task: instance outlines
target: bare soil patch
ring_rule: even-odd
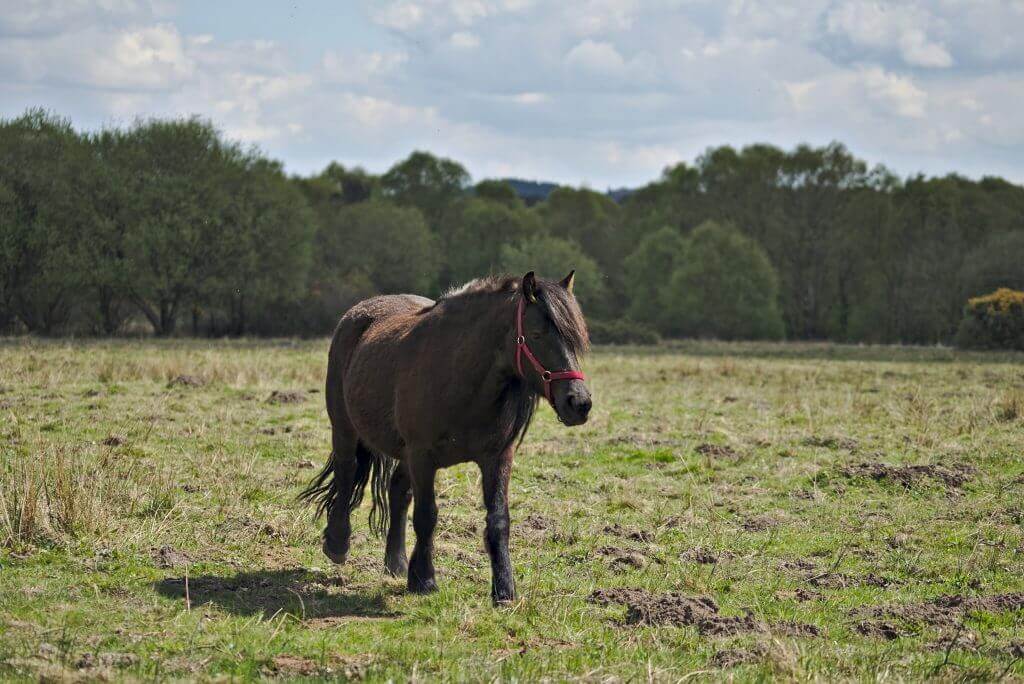
[[[325,664],[311,659],[294,655],[284,654],[273,657],[262,669],[265,675],[272,677],[290,678],[303,677],[323,677],[347,679],[359,679],[365,676],[367,668],[373,662],[373,654],[367,654],[349,657],[339,656],[332,656]]]
[[[962,623],[967,614],[973,612],[988,612],[993,613],[1010,612],[1024,609],[1024,593],[1007,593],[981,597],[968,597],[960,595],[945,595],[932,600],[920,603],[879,606],[854,611],[853,615],[866,618],[855,625],[857,631],[867,636],[889,639],[893,639],[918,633],[922,627],[928,627],[952,630]]]
[[[168,546],[164,546],[158,549],[154,549],[150,552],[157,567],[168,568],[184,567],[192,562],[188,554]]]
[[[648,558],[644,553],[632,549],[608,546],[597,548],[597,554],[607,559],[612,569],[623,571],[631,569],[639,569],[647,566]]]
[[[736,554],[730,551],[715,551],[704,548],[696,548],[683,552],[680,556],[681,560],[707,565],[716,564],[722,561],[734,558]]]
[[[654,534],[649,531],[623,526],[617,523],[611,525],[605,526],[603,531],[607,534],[628,539],[635,541],[649,543],[654,541]]]
[[[960,488],[970,481],[977,470],[974,466],[965,463],[953,464],[948,466],[935,464],[897,466],[875,462],[864,462],[844,467],[839,471],[844,477],[870,479],[880,482],[888,482],[899,485],[907,489],[912,489],[932,481],[950,488]]]
[[[730,447],[723,445],[718,445],[707,443],[702,443],[696,447],[695,451],[702,455],[714,458],[739,459],[741,455]]]
[[[855,451],[859,445],[856,440],[848,437],[836,436],[809,436],[802,441],[805,446],[824,448],[832,450],[842,450]]]
[[[202,387],[205,383],[202,379],[196,376],[187,374],[181,374],[171,379],[167,385],[169,388],[178,387]]]
[[[719,614],[719,607],[712,597],[700,596],[689,596],[679,592],[656,594],[640,589],[619,588],[594,591],[590,597],[591,601],[600,605],[623,604],[626,608],[625,624],[630,625],[649,625],[694,626],[704,636],[727,636],[744,633],[773,633],[785,636],[817,636],[821,632],[815,625],[786,621],[768,623],[748,613],[738,616],[724,616]]]
[[[859,586],[867,586],[879,588],[887,588],[900,583],[898,581],[884,577],[872,572],[861,575],[854,575],[837,572],[828,572],[808,576],[805,581],[812,586],[824,589],[842,589]]]
[[[273,390],[267,399],[267,403],[276,404],[293,404],[305,402],[307,398],[306,393],[300,390]]]
[[[712,666],[720,669],[728,669],[741,665],[759,662],[765,657],[766,651],[761,647],[755,647],[751,649],[743,649],[739,648],[718,650],[712,657],[708,663]]]

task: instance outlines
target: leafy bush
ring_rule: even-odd
[[[970,299],[966,305],[956,338],[957,346],[963,348],[986,349],[1009,349],[1024,350],[1024,292],[1001,288],[988,295]]]
[[[784,327],[778,304],[778,278],[764,250],[754,241],[730,226],[706,222],[694,230],[681,253],[676,259],[670,280],[660,294],[664,333],[687,337],[711,337],[723,339],[778,339],[784,335]]]
[[[656,345],[660,339],[658,334],[648,326],[629,319],[617,319],[605,321],[599,320],[589,321],[588,326],[592,342],[596,344],[639,345]]]

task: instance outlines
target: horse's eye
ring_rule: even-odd
[[[539,340],[543,337],[542,336],[541,332],[537,331],[536,331],[529,333],[529,337],[534,340]]]

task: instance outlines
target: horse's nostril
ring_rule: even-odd
[[[592,400],[588,397],[584,397],[582,398],[574,394],[568,397],[569,404],[571,408],[584,416],[588,414],[592,405]]]

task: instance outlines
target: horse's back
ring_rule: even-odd
[[[425,297],[404,294],[376,296],[357,303],[342,316],[335,332],[330,351],[327,384],[328,409],[334,421],[334,414],[344,411],[345,417],[356,429],[361,439],[377,450],[394,455],[399,443],[394,427],[383,419],[393,413],[393,394],[395,379],[389,376],[396,372],[401,353],[397,342],[415,324],[420,314],[434,305],[433,301]]]

